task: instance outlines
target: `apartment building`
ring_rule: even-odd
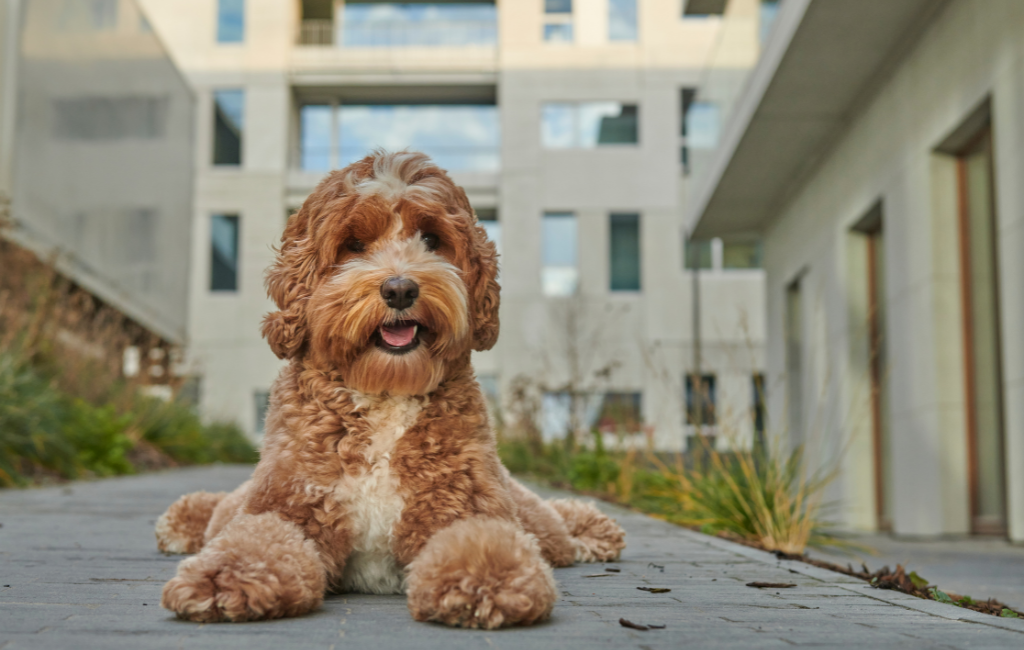
[[[1024,239],[1024,201],[1019,180],[1024,163],[1024,43],[1024,5],[1013,0],[862,0],[858,4],[794,0],[782,4],[774,32],[728,125],[704,182],[691,194],[687,212],[700,237],[744,233],[763,236],[767,277],[767,376],[782,378],[780,389],[769,393],[769,421],[785,423],[794,441],[818,442],[834,452],[843,448],[841,476],[834,493],[846,525],[907,535],[994,534],[1024,541],[1024,359],[1021,286]]]
[[[261,281],[288,215],[297,209],[324,174],[363,156],[374,147],[419,149],[429,154],[462,185],[501,254],[502,334],[496,348],[475,358],[479,379],[499,404],[526,393],[547,436],[563,436],[571,420],[585,428],[603,421],[646,423],[661,448],[681,450],[697,427],[687,423],[687,401],[700,404],[705,433],[714,431],[724,413],[732,413],[747,439],[753,432],[752,408],[762,366],[763,310],[759,243],[752,240],[715,240],[698,244],[689,259],[699,272],[687,272],[682,205],[690,169],[716,143],[718,124],[759,54],[763,4],[754,0],[711,2],[671,0],[527,0],[512,2],[344,2],[333,0],[142,0],[150,19],[194,89],[197,99],[195,196],[189,291],[189,355],[192,371],[201,377],[201,404],[206,417],[235,419],[259,437],[268,389],[280,365],[259,336],[259,320],[270,308]],[[700,350],[695,350],[693,286],[700,286]]]

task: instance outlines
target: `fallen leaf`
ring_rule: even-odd
[[[671,589],[667,588],[638,587],[636,589],[652,593],[666,593],[671,592]]]
[[[928,586],[929,582],[914,571],[909,574],[908,578],[916,588],[920,589],[924,589]]]
[[[1008,608],[1003,608],[1000,614],[1000,617],[1009,618],[1021,618],[1015,611]]]
[[[652,629],[665,629],[667,625],[663,624],[659,625],[655,624],[649,624],[648,627]]]
[[[642,631],[646,631],[650,629],[648,626],[642,625],[637,624],[623,618],[619,618],[619,622],[621,626]]]
[[[749,587],[762,588],[790,588],[798,586],[793,583],[782,583],[760,582],[756,581],[754,582],[748,583],[745,585]]]
[[[582,576],[582,577],[587,578],[608,577],[612,575],[607,573],[603,573],[601,574],[590,574]]]
[[[665,567],[663,565],[659,565],[652,563],[650,563],[646,566],[650,567],[648,568],[652,567],[659,570],[660,572],[664,573],[664,571]]]
[[[621,572],[621,569],[617,568],[607,567],[604,570],[608,572],[612,572],[617,573]]]

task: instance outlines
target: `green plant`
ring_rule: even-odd
[[[128,454],[134,446],[133,440],[126,434],[131,422],[131,415],[119,415],[112,406],[95,407],[80,399],[72,399],[67,405],[63,425],[66,439],[76,448],[78,464],[84,469],[98,476],[109,476],[134,473],[135,469],[128,459]]]
[[[203,464],[215,462],[232,462],[247,463],[256,461],[258,456],[253,446],[237,426],[223,423],[204,425],[194,411],[186,405],[176,401],[164,401],[154,398],[139,397],[135,407],[135,425],[141,432],[141,437],[166,453],[176,461],[188,464]]]

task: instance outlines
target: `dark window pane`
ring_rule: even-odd
[[[241,165],[242,149],[244,122],[244,90],[223,90],[214,92],[214,144],[213,161],[214,165]]]
[[[615,291],[639,291],[641,286],[640,232],[639,214],[612,214],[610,218],[610,290]]]
[[[599,415],[597,419],[597,427],[600,431],[615,432],[623,431],[630,433],[640,432],[642,423],[642,394],[638,392],[609,392],[604,394]]]
[[[686,269],[692,269],[696,268],[703,269],[712,269],[712,249],[710,240],[697,241],[689,240],[685,244]]]
[[[762,267],[762,247],[760,241],[757,242],[743,242],[723,243],[723,251],[722,266],[726,269],[757,269]]]
[[[545,13],[572,13],[572,0],[545,0]]]
[[[616,104],[616,110],[608,114],[601,110],[600,120],[597,124],[596,145],[618,144],[636,144],[638,140],[638,111],[636,105]],[[583,135],[584,143],[590,139],[587,131],[589,114],[599,107],[603,109],[606,103],[584,104],[580,105],[581,115],[581,125],[585,130]]]
[[[690,374],[685,377],[687,416],[687,424],[715,425],[716,421],[716,383],[715,376],[710,374],[699,377]]]
[[[245,0],[218,0],[217,35],[217,41],[221,43],[237,43],[244,41],[244,30]]]
[[[211,266],[210,287],[211,291],[238,291],[238,267],[239,217],[234,215],[213,215],[211,222]]]

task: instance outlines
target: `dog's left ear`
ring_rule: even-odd
[[[473,326],[472,349],[479,351],[490,350],[497,341],[499,330],[500,287],[497,282],[498,258],[495,244],[487,239],[486,232],[480,225],[473,227],[476,253],[474,261],[476,279],[471,291],[472,299],[472,322]]]

